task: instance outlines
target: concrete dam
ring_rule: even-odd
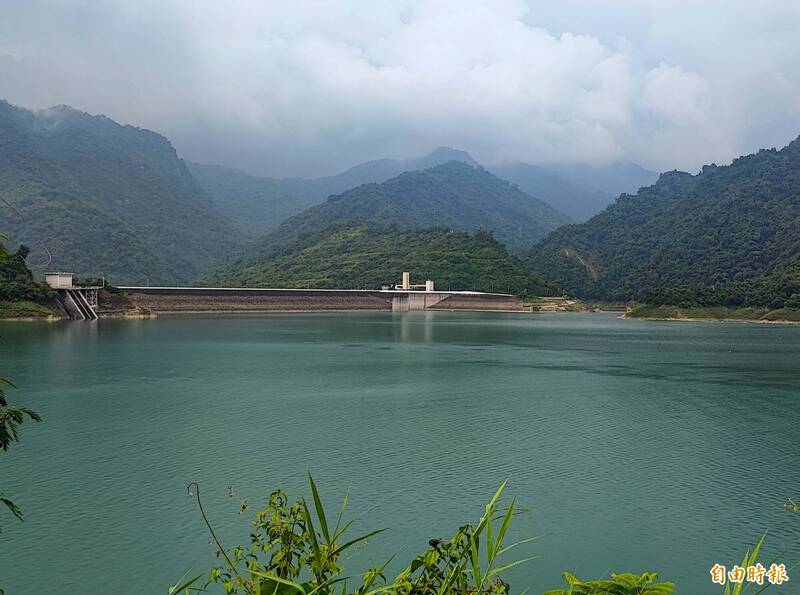
[[[393,289],[369,290],[315,289],[221,288],[183,287],[128,287],[118,287],[133,305],[142,310],[156,314],[205,313],[245,313],[305,311],[382,310],[400,312],[426,310],[522,311],[524,307],[521,298],[511,294],[464,291],[444,291]]]

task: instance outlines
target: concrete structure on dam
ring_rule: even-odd
[[[420,310],[472,310],[495,311],[522,311],[524,307],[521,298],[510,294],[463,291],[434,291],[431,283],[431,290],[393,289],[369,290],[313,289],[221,288],[185,287],[118,287],[129,301],[139,309],[155,313],[249,313],[287,311],[384,310],[402,312]]]

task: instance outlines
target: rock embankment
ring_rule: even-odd
[[[517,296],[507,296],[492,294],[455,294],[446,297],[434,305],[429,309],[442,310],[470,310],[493,311],[524,311],[524,306],[523,301]]]

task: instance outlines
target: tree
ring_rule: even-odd
[[[12,443],[19,441],[18,427],[28,418],[41,423],[42,419],[39,414],[28,408],[15,406],[8,403],[4,387],[16,388],[12,382],[4,378],[0,378],[0,449],[7,452]],[[15,503],[0,492],[0,502],[19,520],[23,520],[23,514],[21,510]]]
[[[16,253],[16,255],[22,259],[23,261],[26,260],[26,259],[30,252],[30,248],[24,244],[20,244],[20,245]]]

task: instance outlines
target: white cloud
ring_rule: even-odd
[[[514,0],[296,1],[291,2],[154,0],[118,2],[6,0],[0,26],[0,96],[34,108],[62,102],[161,131],[172,139],[183,156],[275,174],[325,173],[374,157],[417,155],[441,143],[466,149],[483,161],[509,160],[546,161],[627,159],[660,169],[679,167],[694,170],[707,161],[722,162],[763,145],[779,145],[800,133],[800,35],[800,18],[795,1],[712,0],[701,5],[684,0],[530,3]]]

